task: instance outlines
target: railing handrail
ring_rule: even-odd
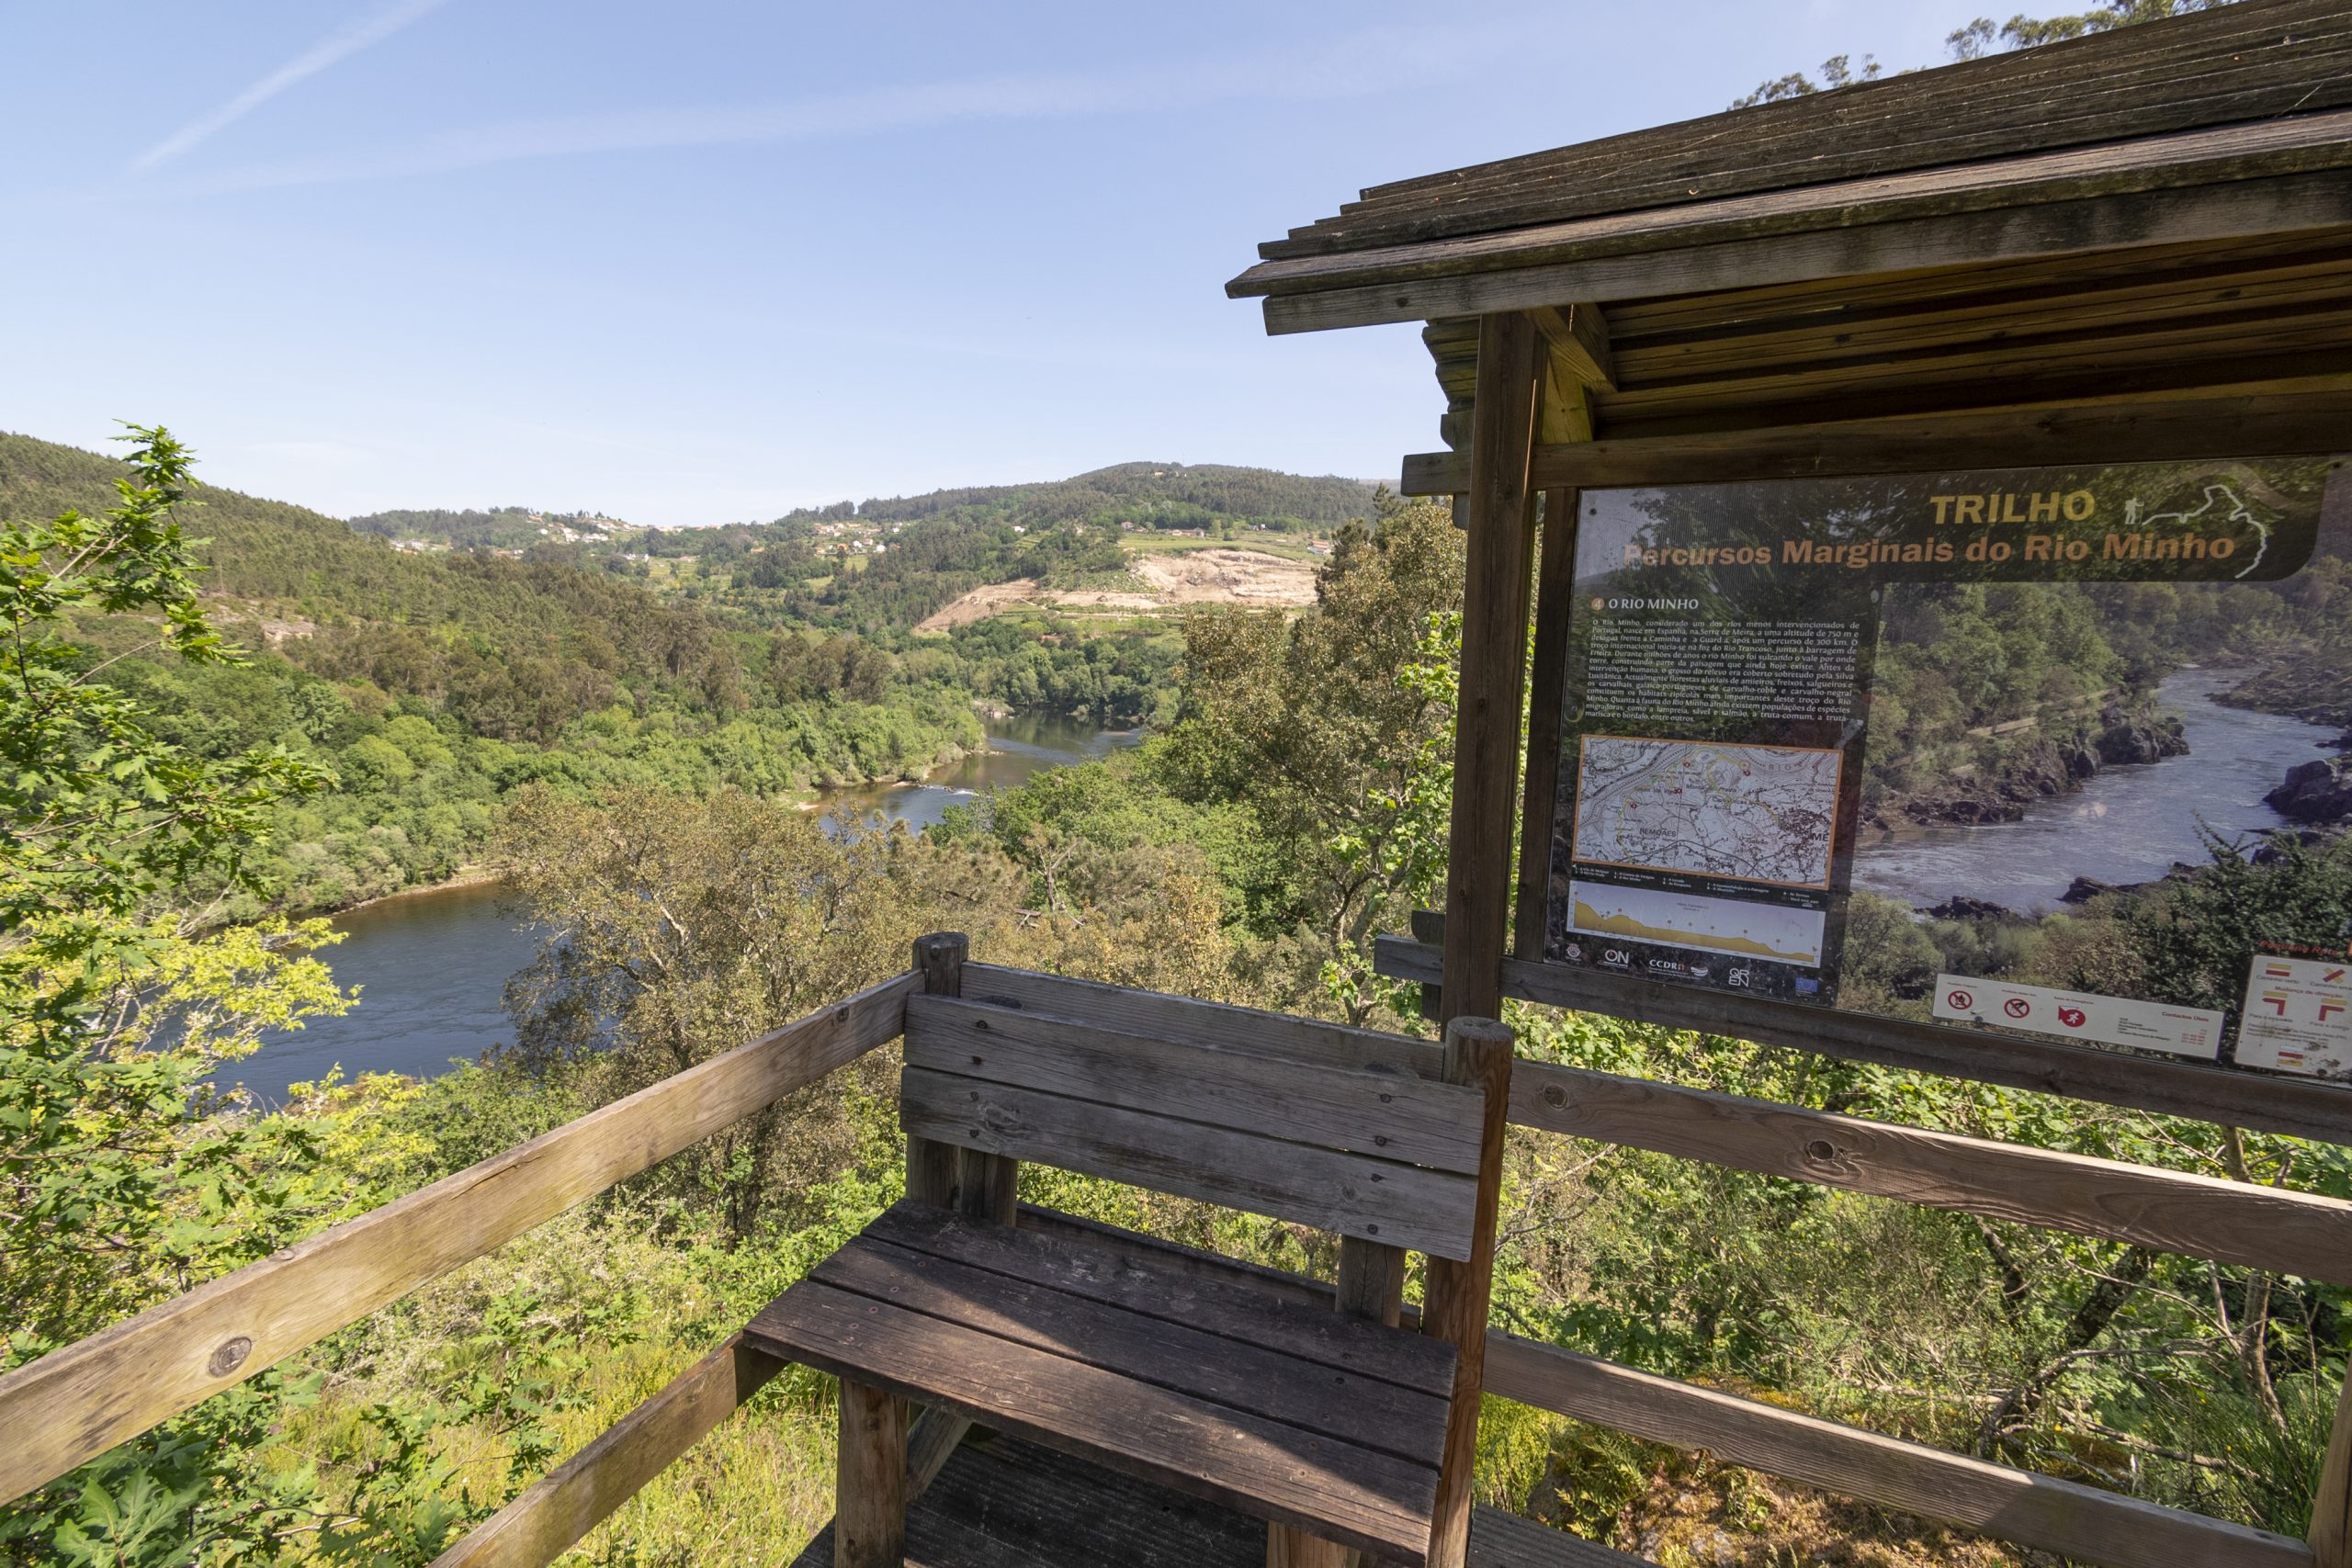
[[[911,973],[899,976],[391,1202],[357,1216],[0,1377],[0,1501],[12,1501],[220,1392],[817,1079],[901,1033],[905,998],[918,987]]]
[[[0,1421],[17,1440],[0,1453],[0,1495],[15,1497],[898,1036],[919,980],[909,973],[0,1378]],[[2325,1279],[2346,1278],[2352,1203],[1522,1060],[1510,1119],[1530,1129],[1594,1138],[1810,1182]],[[2133,1568],[2199,1564],[2337,1568],[2336,1556],[2280,1536],[1807,1416],[1491,1331],[1489,1393],[1675,1446],[1711,1449],[1744,1465],[2052,1551]],[[724,1416],[775,1369],[745,1366],[724,1346],[516,1499],[445,1559],[534,1568],[578,1539]],[[966,996],[1174,1039],[1356,1066],[1434,1073],[1438,1047],[1411,1037],[986,964],[965,969]]]

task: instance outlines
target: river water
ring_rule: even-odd
[[[2191,670],[2172,676],[2162,688],[2165,704],[2183,716],[2190,753],[2156,763],[2105,769],[2078,792],[2034,804],[2018,823],[1920,830],[1858,852],[1854,885],[1920,907],[1962,893],[2022,910],[2048,908],[2078,874],[2120,884],[2159,877],[2177,860],[2197,858],[2199,819],[2226,833],[2282,823],[2260,800],[2291,765],[2319,756],[2329,728],[2214,704],[2210,696],[2232,683],[2229,675]],[[500,1002],[506,979],[533,957],[536,938],[495,886],[406,895],[350,911],[335,921],[348,937],[325,955],[342,984],[363,987],[361,1004],[346,1015],[280,1035],[220,1077],[247,1084],[267,1103],[282,1102],[289,1083],[316,1080],[331,1068],[432,1076],[511,1036]],[[987,788],[1016,785],[1046,769],[1098,759],[1141,738],[1067,719],[1024,716],[989,724],[990,748],[917,784],[835,791],[833,801],[922,829]]]
[[[348,1078],[367,1070],[432,1077],[513,1035],[501,1004],[506,980],[534,957],[537,938],[501,888],[493,885],[438,889],[396,897],[348,911],[334,921],[346,940],[323,953],[340,985],[362,987],[360,1004],[340,1018],[321,1019],[268,1038],[257,1053],[215,1075],[223,1084],[243,1082],[266,1104],[281,1104],[293,1083],[314,1082],[339,1065]],[[920,831],[987,788],[1016,786],[1042,770],[1098,759],[1142,739],[1137,729],[1112,730],[1066,717],[1023,715],[989,723],[989,747],[916,784],[831,791],[827,804],[846,804],[869,818],[896,818]]]
[[[2199,822],[2227,836],[2287,824],[2261,800],[2290,766],[2325,755],[2321,747],[2338,732],[2333,728],[2217,704],[2211,699],[2241,679],[2232,672],[2188,669],[2170,676],[2159,689],[2162,704],[2183,718],[2189,752],[2154,763],[2104,768],[2077,791],[2029,805],[2020,822],[1917,829],[1857,850],[1852,886],[1921,908],[1962,894],[2021,911],[2050,910],[2077,874],[2117,885],[2160,878],[2177,861],[2200,862]]]

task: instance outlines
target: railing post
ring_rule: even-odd
[[[907,1192],[910,1197],[942,1207],[957,1208],[963,1173],[959,1149],[954,1145],[911,1135],[907,1140]],[[962,933],[942,932],[922,936],[913,943],[912,964],[925,995],[956,998],[962,995],[962,971],[968,953],[968,938]]]
[[[1423,1330],[1455,1345],[1458,1356],[1434,1510],[1430,1568],[1464,1568],[1498,1225],[1498,1200],[1515,1043],[1512,1032],[1500,1022],[1486,1018],[1456,1017],[1446,1025],[1444,1071],[1446,1082],[1480,1089],[1484,1094],[1477,1192],[1470,1258],[1460,1262],[1433,1256],[1428,1259]]]
[[[2314,1568],[2352,1568],[2352,1365],[2347,1367],[2315,1495],[2307,1540],[2313,1551]]]

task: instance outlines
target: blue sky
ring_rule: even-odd
[[[1439,400],[1413,328],[1266,339],[1255,306],[1222,296],[1261,240],[1331,211],[1360,186],[1713,111],[1760,80],[1849,50],[1900,65],[1937,62],[1968,0],[1597,4],[987,5],[521,4],[519,0],[236,0],[208,6],[0,0],[0,428],[97,446],[119,418],[166,422],[198,447],[209,479],[345,514],[387,507],[528,502],[671,525],[770,517],[800,503],[1066,475],[1136,457],[1392,477],[1399,454],[1434,446]]]

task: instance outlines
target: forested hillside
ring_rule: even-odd
[[[509,797],[534,780],[579,793],[624,784],[692,791],[723,786],[792,797],[818,786],[916,775],[980,741],[975,705],[1043,710],[1128,723],[1162,711],[1181,647],[1173,621],[1129,613],[1077,619],[1049,603],[918,637],[914,623],[976,586],[1012,581],[1137,583],[1127,576],[1130,537],[1179,547],[1242,533],[1305,559],[1298,538],[1369,513],[1373,486],[1243,468],[1131,464],[1055,483],[944,491],[795,514],[767,525],[662,531],[519,508],[380,513],[348,524],[299,506],[206,487],[183,509],[202,571],[198,591],[223,631],[255,655],[246,667],[189,667],[151,658],[138,623],[91,626],[91,645],[116,659],[107,679],[152,707],[164,734],[212,755],[281,741],[333,771],[340,787],[285,809],[268,851],[267,898],[288,908],[323,908],[447,876],[479,856]],[[111,457],[0,433],[0,522],[104,511],[125,468]],[[224,908],[251,914],[254,895],[239,893]]]
[[[729,786],[788,797],[815,785],[915,775],[981,740],[971,696],[950,665],[915,672],[887,654],[815,644],[791,629],[737,626],[712,609],[543,551],[525,559],[482,552],[413,553],[305,508],[206,488],[186,513],[203,601],[230,637],[254,653],[245,666],[189,665],[152,656],[152,629],[133,619],[88,625],[92,647],[114,658],[105,678],[151,708],[164,734],[209,756],[277,742],[334,773],[338,789],[282,807],[261,893],[239,893],[224,910],[327,908],[447,876],[479,856],[507,799],[533,780],[580,792],[626,784],[684,790]],[[0,521],[29,521],[108,506],[124,466],[110,458],[17,435],[0,435]]]

